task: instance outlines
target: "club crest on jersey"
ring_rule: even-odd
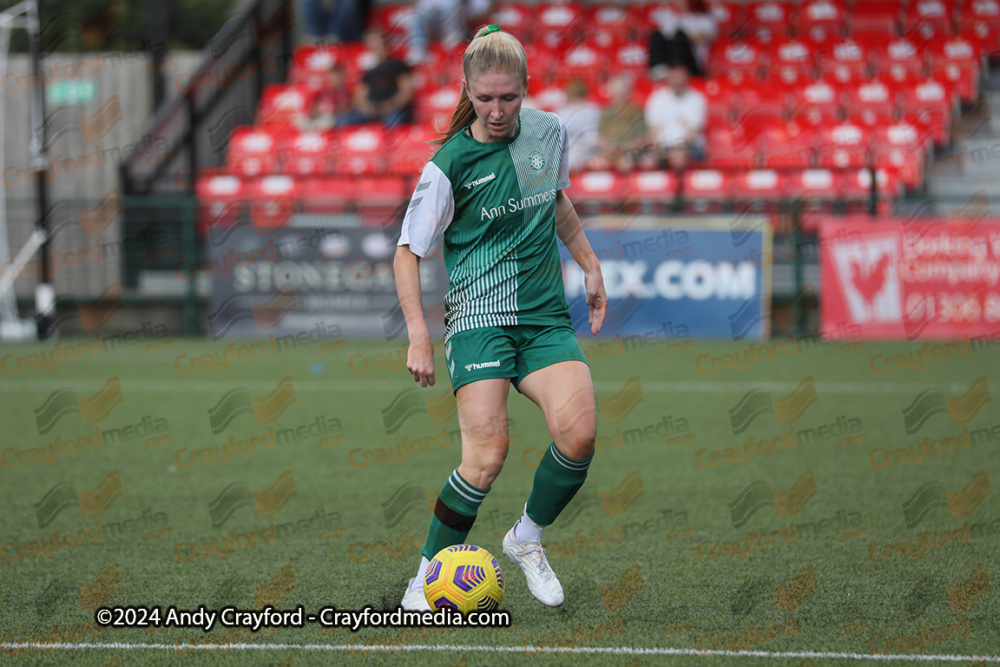
[[[494,172],[486,176],[469,182],[463,185],[467,190],[471,190],[474,187],[487,182],[494,180],[496,177]]]
[[[538,151],[534,151],[529,154],[528,158],[530,167],[532,173],[536,173],[544,169],[546,165],[546,161],[544,155]]]

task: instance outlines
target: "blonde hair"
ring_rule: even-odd
[[[473,72],[477,73],[495,71],[509,73],[527,84],[527,60],[525,51],[521,43],[511,34],[498,29],[491,30],[491,26],[480,26],[465,51],[463,58],[463,72],[468,82]],[[460,94],[460,98],[447,130],[430,143],[437,144],[444,144],[465,127],[473,122],[476,117],[474,107],[464,85]]]

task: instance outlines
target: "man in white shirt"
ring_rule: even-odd
[[[661,156],[666,158],[673,168],[682,168],[691,160],[699,161],[704,159],[704,132],[707,108],[706,100],[702,94],[687,85],[691,74],[682,66],[676,66],[669,71],[668,80],[669,86],[654,91],[647,100],[645,111],[645,119],[651,141]]]

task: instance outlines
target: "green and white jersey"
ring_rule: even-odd
[[[409,245],[412,252],[423,258],[442,235],[450,287],[445,299],[445,338],[465,330],[494,326],[539,325],[570,322],[557,243],[555,212],[556,191],[569,187],[566,127],[554,113],[522,108],[517,133],[508,141],[485,143],[475,140],[463,128],[438,150],[424,168],[403,221],[399,245]]]

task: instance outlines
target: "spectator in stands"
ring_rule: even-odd
[[[399,124],[412,122],[412,104],[415,90],[409,66],[399,60],[388,58],[387,49],[384,37],[378,30],[371,30],[366,33],[365,44],[376,57],[377,63],[374,67],[363,74],[354,94],[354,108],[343,115],[337,122],[337,126],[341,126],[380,121],[392,128]]]
[[[569,151],[569,170],[576,171],[582,169],[596,158],[599,138],[600,110],[595,104],[587,100],[587,85],[581,81],[572,81],[567,88],[567,104],[556,112],[566,126]]]
[[[328,70],[325,83],[314,100],[308,116],[296,118],[296,124],[299,129],[305,131],[325,131],[335,126],[341,116],[351,109],[351,96],[343,66],[337,61]]]
[[[407,60],[409,64],[416,65],[426,61],[429,57],[429,48],[432,43],[440,43],[450,49],[466,42],[470,36],[470,26],[479,25],[491,10],[494,0],[418,0],[415,6],[413,19],[409,29],[410,46]]]
[[[651,141],[660,157],[666,159],[670,166],[681,169],[690,161],[702,161],[705,156],[704,148],[705,144],[704,133],[707,108],[706,100],[700,92],[689,87],[690,74],[684,66],[675,66],[669,70],[668,78],[669,86],[653,91],[646,103],[645,118]]]
[[[668,69],[681,65],[686,67],[694,76],[704,77],[709,48],[717,33],[716,21],[703,0],[676,0],[672,3],[677,9],[677,13],[659,11],[656,15],[658,23],[650,38],[649,66],[652,78],[662,78]]]
[[[304,0],[305,32],[306,41],[313,42],[335,41],[340,42],[362,42],[372,2],[371,0]]]
[[[640,159],[642,147],[646,144],[647,134],[645,121],[642,110],[632,99],[634,81],[630,75],[621,75],[612,79],[608,85],[610,96],[609,105],[601,112],[598,151],[600,156],[613,163],[622,171],[630,171]]]

